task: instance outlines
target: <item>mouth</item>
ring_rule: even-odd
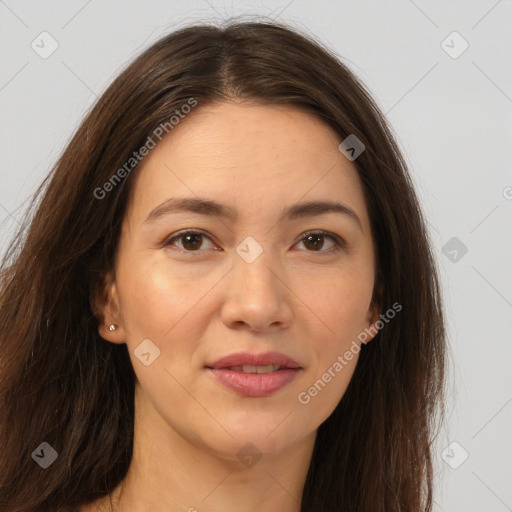
[[[287,369],[288,368],[279,365],[273,364],[268,365],[262,365],[258,366],[252,365],[242,365],[219,368],[215,368],[218,369],[229,370],[237,372],[241,372],[247,374],[266,374],[278,371]]]
[[[271,352],[262,354],[253,354],[243,353],[233,354],[205,366],[209,374],[225,387],[240,395],[251,397],[265,397],[277,392],[295,379],[303,369],[296,361],[281,353]]]
[[[233,369],[233,371],[242,371],[245,373],[269,373],[281,369],[296,369],[301,367],[294,359],[280,352],[268,352],[256,354],[245,352],[240,352],[231,354],[211,363],[206,364],[206,368],[219,369]]]

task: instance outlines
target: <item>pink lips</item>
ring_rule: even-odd
[[[261,354],[239,353],[232,354],[206,365],[207,370],[221,383],[234,391],[246,396],[253,397],[262,397],[267,396],[279,390],[292,381],[302,369],[298,363],[284,354],[277,352],[267,352]],[[246,365],[258,366],[277,365],[282,367],[270,373],[261,374],[251,373],[247,373],[230,369],[228,367],[236,367]]]
[[[272,364],[279,365],[286,368],[300,368],[300,365],[295,361],[282,353],[276,352],[269,352],[258,354],[253,354],[242,352],[231,354],[205,366],[212,368],[225,368],[235,366],[250,365],[259,366],[263,366]]]

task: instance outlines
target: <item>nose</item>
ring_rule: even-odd
[[[228,281],[225,300],[221,310],[221,317],[226,326],[233,329],[247,329],[260,332],[269,332],[285,328],[290,325],[293,315],[291,304],[293,293],[287,285],[283,276],[283,271],[273,266],[263,253],[259,258],[249,264],[241,258],[236,258],[232,269],[226,277]]]

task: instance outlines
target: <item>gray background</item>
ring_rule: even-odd
[[[451,365],[449,385],[448,421],[436,449],[436,511],[467,512],[512,512],[512,378],[510,368],[512,352],[512,269],[512,174],[511,170],[512,96],[512,1],[328,1],[285,0],[281,2],[147,1],[39,1],[0,0],[0,142],[0,249],[4,252],[9,238],[23,214],[27,200],[59,156],[92,101],[102,92],[126,62],[168,31],[197,20],[211,21],[238,15],[265,15],[308,31],[332,48],[368,86],[391,123],[411,170],[429,225],[443,283],[449,332]],[[58,42],[58,49],[44,60],[30,45],[49,50],[51,39],[41,40],[43,30]],[[448,36],[455,30],[470,46],[454,59],[463,47],[459,36]]]

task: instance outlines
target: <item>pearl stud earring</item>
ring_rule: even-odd
[[[117,327],[115,324],[111,324],[109,328],[110,331],[114,331]]]

